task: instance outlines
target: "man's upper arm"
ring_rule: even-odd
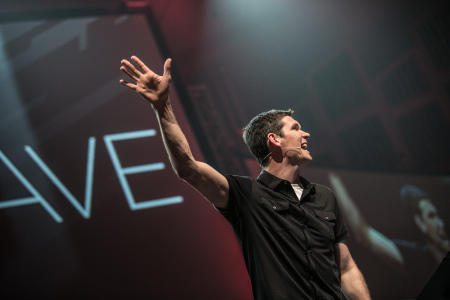
[[[217,207],[222,209],[226,209],[228,205],[229,185],[224,175],[223,175],[213,168],[207,164],[202,162],[196,161],[196,171],[190,176],[183,179],[186,181],[197,190],[211,203]]]
[[[334,244],[335,254],[335,259],[341,274],[344,273],[354,266],[355,264],[350,254],[350,252],[346,244],[342,242],[337,242],[339,243]]]

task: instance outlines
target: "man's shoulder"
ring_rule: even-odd
[[[257,180],[249,176],[236,175],[230,174],[224,174],[224,176],[230,184],[244,184],[246,185],[251,184]]]
[[[317,205],[317,209],[320,210],[329,210],[333,211],[336,209],[337,201],[336,197],[332,190],[328,187],[324,185],[315,183],[311,183],[310,193],[314,198],[314,204]]]
[[[307,179],[304,177],[300,176],[300,181],[303,187],[307,189],[308,190],[312,190],[316,192],[317,193],[334,194],[332,190],[328,187],[324,185],[317,183],[311,182]]]
[[[224,176],[228,182],[230,191],[235,190],[240,190],[251,191],[253,184],[253,183],[257,181],[253,178],[249,176],[236,175],[228,174],[224,174]]]
[[[254,181],[255,179],[253,177],[249,176],[242,175],[226,174],[222,174],[226,177],[231,178],[238,180],[250,180]]]
[[[327,194],[334,195],[334,192],[328,187],[324,185],[317,183],[311,183],[312,187],[314,188],[316,193],[322,193]]]

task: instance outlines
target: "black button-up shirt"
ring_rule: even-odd
[[[300,202],[289,182],[274,176],[263,170],[257,180],[249,177],[226,175],[229,185],[229,198],[228,209],[221,212],[230,223],[242,247],[244,258],[251,280],[254,299],[341,299],[340,277],[334,254],[334,245],[344,240],[348,234],[333,192],[328,188],[321,185],[311,183],[300,176],[301,183],[304,188]]]

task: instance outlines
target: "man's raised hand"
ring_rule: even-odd
[[[171,68],[171,59],[167,59],[164,65],[164,72],[162,76],[158,75],[148,68],[140,59],[132,55],[131,59],[136,65],[136,66],[125,59],[121,61],[122,65],[120,68],[129,78],[136,83],[131,83],[124,80],[120,80],[120,83],[134,90],[144,98],[144,99],[152,104],[154,108],[164,104],[168,98],[169,94],[169,89],[171,78],[170,70]]]

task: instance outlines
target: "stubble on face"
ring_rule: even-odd
[[[292,160],[296,160],[295,164],[300,165],[305,165],[313,160],[309,150],[307,150],[307,139],[311,136],[306,132],[301,130],[300,124],[290,116],[286,116],[281,120],[284,124],[282,130],[283,134],[282,137],[284,140],[284,146],[282,147],[284,151],[284,156],[290,156]]]

